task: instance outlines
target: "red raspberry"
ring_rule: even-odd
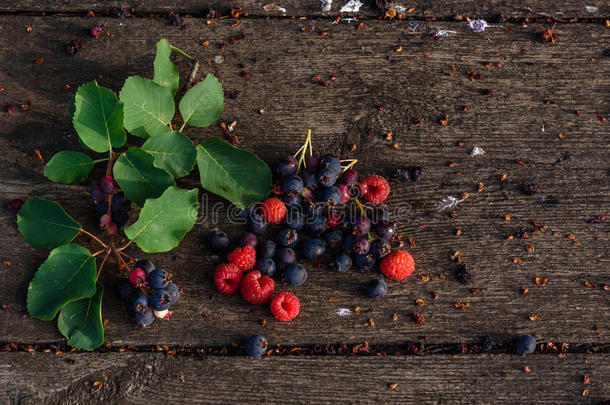
[[[252,304],[259,305],[264,303],[270,299],[273,294],[275,284],[272,278],[261,275],[260,271],[255,270],[246,274],[241,283],[241,289],[240,291],[243,298],[248,302]]]
[[[368,175],[362,179],[360,183],[360,190],[363,197],[368,201],[374,203],[379,203],[385,200],[389,194],[390,190],[390,186],[386,179],[378,175]]]
[[[270,223],[279,223],[285,218],[286,214],[286,208],[284,203],[278,198],[273,197],[271,198],[267,198],[261,205],[260,211],[266,221]]]
[[[239,287],[242,276],[242,272],[235,264],[231,263],[222,263],[217,266],[214,272],[213,279],[215,285],[217,290],[221,293],[226,294],[231,294],[236,292]]]
[[[256,253],[252,245],[248,244],[240,248],[235,249],[227,255],[227,260],[232,263],[238,266],[238,268],[242,271],[253,269],[256,262]]]
[[[394,250],[385,257],[382,260],[380,264],[380,270],[386,278],[393,280],[401,280],[411,275],[414,269],[414,259],[409,253],[403,250]]]
[[[275,318],[281,321],[289,321],[296,317],[299,313],[300,307],[300,303],[296,295],[292,293],[288,292],[281,292],[274,296],[271,302],[270,307],[271,311]]]

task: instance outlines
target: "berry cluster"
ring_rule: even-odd
[[[100,222],[100,227],[105,230],[110,235],[116,234],[117,230],[122,229],[126,226],[129,220],[128,213],[130,209],[130,202],[126,200],[123,191],[116,191],[114,180],[111,176],[106,175],[98,182],[93,184],[90,193],[91,198],[96,205],[94,211],[96,216]]]
[[[129,303],[136,322],[140,327],[148,327],[154,320],[154,318],[167,319],[171,316],[170,306],[178,300],[180,296],[180,291],[177,285],[171,282],[171,274],[162,269],[157,268],[150,260],[144,259],[136,261],[127,278],[120,278],[118,285],[118,289],[121,299]]]
[[[364,204],[379,204],[386,200],[390,192],[390,184],[381,176],[372,174],[361,177],[353,167],[355,160],[342,161],[334,155],[315,156],[311,151],[310,136],[296,156],[285,156],[276,164],[273,194],[260,204],[249,207],[244,214],[248,221],[249,232],[241,238],[239,246],[227,255],[227,263],[219,264],[214,273],[214,283],[219,292],[228,294],[240,290],[242,297],[252,304],[262,304],[271,299],[275,285],[273,276],[281,270],[284,281],[293,286],[302,286],[308,278],[307,269],[296,260],[298,256],[318,266],[326,255],[329,269],[345,273],[353,267],[367,271],[378,265],[386,279],[400,280],[409,276],[414,270],[414,259],[404,250],[392,250],[392,243],[398,240],[396,228],[386,208]],[[271,312],[280,320],[291,319],[298,314],[299,302],[293,293],[283,292],[276,295],[271,302]],[[229,248],[229,238],[225,232],[215,229],[209,234],[209,244],[214,250],[222,251]],[[381,298],[387,293],[387,284],[383,278],[374,278],[365,291],[370,297]],[[259,237],[265,234],[272,223],[280,226],[274,238],[259,241]]]

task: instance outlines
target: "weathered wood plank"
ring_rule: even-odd
[[[277,1],[245,0],[237,3],[225,0],[219,0],[203,3],[196,0],[186,0],[175,3],[170,3],[159,0],[132,0],[128,2],[113,0],[100,1],[96,0],[79,1],[73,0],[58,0],[47,2],[32,0],[5,0],[0,7],[0,11],[11,12],[54,12],[85,13],[92,9],[99,15],[107,14],[113,8],[126,7],[135,9],[135,15],[150,13],[167,13],[172,11],[200,16],[205,16],[210,9],[218,10],[226,16],[232,7],[240,6],[251,16],[312,16],[334,17],[338,15],[347,16],[378,17],[381,13],[374,0],[363,0],[356,12],[352,7],[344,8],[349,0],[331,0],[330,11],[324,11],[319,0],[285,1]],[[410,2],[396,1],[389,2],[390,6],[407,17],[462,18],[466,17],[477,18],[492,18],[499,15],[509,18],[538,17],[546,15],[565,19],[574,18],[607,18],[610,14],[610,7],[607,3],[581,0],[567,0],[559,2],[544,0],[531,1],[521,0],[508,2],[501,0],[480,1],[470,0],[452,0],[440,2],[432,2],[425,0],[415,0]]]
[[[79,147],[67,113],[70,94],[62,89],[98,77],[101,84],[118,89],[127,75],[151,76],[154,44],[162,36],[204,62],[204,70],[218,75],[227,90],[239,90],[238,98],[228,101],[222,120],[238,122],[236,131],[245,147],[253,149],[269,162],[299,147],[307,128],[312,128],[317,150],[360,159],[361,172],[392,172],[396,167],[412,164],[426,167],[424,179],[417,183],[394,183],[390,206],[405,208],[397,220],[405,238],[415,238],[416,276],[403,283],[390,283],[389,295],[375,303],[363,296],[361,286],[376,274],[333,274],[324,268],[310,271],[309,283],[294,290],[302,301],[302,313],[292,324],[274,322],[267,308],[245,305],[239,297],[215,297],[211,277],[215,262],[202,240],[214,225],[209,221],[199,224],[175,251],[150,257],[172,272],[185,291],[170,322],[158,322],[145,331],[134,328],[112,290],[112,272],[103,278],[109,292],[104,298],[107,342],[114,344],[165,344],[194,345],[225,344],[259,332],[282,344],[300,344],[367,341],[379,343],[428,337],[431,342],[473,341],[488,333],[503,339],[528,331],[544,339],[588,343],[608,342],[608,292],[601,287],[609,281],[608,221],[590,225],[589,218],[610,212],[610,185],[608,181],[608,124],[602,124],[595,113],[609,114],[610,60],[602,54],[610,45],[610,33],[600,25],[582,24],[558,26],[559,42],[551,45],[537,42],[537,36],[547,25],[504,25],[477,36],[461,23],[430,23],[424,33],[412,32],[407,22],[368,22],[360,32],[348,24],[333,25],[330,21],[244,20],[239,28],[220,20],[210,27],[192,19],[186,32],[165,25],[162,20],[102,20],[111,36],[89,41],[75,58],[63,53],[64,44],[74,37],[86,35],[91,19],[13,16],[0,18],[0,61],[5,68],[0,73],[0,105],[33,102],[29,111],[4,116],[0,131],[2,205],[14,198],[28,198],[35,195],[64,201],[68,211],[92,230],[96,227],[87,198],[88,185],[66,187],[53,184],[42,176],[43,165],[33,154],[38,148],[46,161],[58,150]],[[0,304],[10,305],[14,311],[0,313],[0,341],[49,342],[62,340],[54,324],[21,318],[27,286],[45,252],[35,252],[18,236],[13,215],[5,209],[0,220],[2,257],[13,264],[0,266],[4,287],[0,292]],[[458,206],[454,220],[445,213],[427,216],[445,195],[457,196],[468,191],[471,197]],[[454,281],[451,254],[456,250],[471,268],[475,280],[467,286]],[[187,132],[196,141],[221,131],[215,126]],[[456,31],[443,41],[430,40],[425,33],[433,29]],[[245,39],[222,50],[215,45],[243,31]],[[540,193],[526,197],[521,190],[523,183],[540,183]],[[316,73],[326,80],[333,74],[338,78],[326,88],[310,80]],[[337,309],[360,307],[360,312],[344,318],[336,316]],[[522,227],[528,229],[529,239],[505,240]],[[417,326],[410,318],[413,310],[426,314],[426,323]],[[549,228],[545,233],[531,234],[533,218]],[[394,151],[383,138],[391,130],[400,149]],[[244,227],[221,224],[237,239]],[[469,69],[482,72],[483,79],[471,81],[465,72]],[[468,156],[472,146],[481,146],[487,153],[482,156]],[[550,279],[545,287],[533,285],[534,276]],[[553,164],[567,152],[573,157],[567,162]],[[457,302],[471,303],[464,312],[454,307]],[[196,186],[196,175],[183,182],[183,186]],[[225,57],[222,65],[211,62],[217,54]],[[417,297],[426,300],[423,308],[414,306]],[[446,115],[451,116],[445,128],[438,121]],[[242,69],[251,73],[248,81],[239,76]],[[476,193],[478,183],[486,185],[483,193]],[[207,48],[198,44],[203,39],[212,42]],[[412,125],[415,117],[421,117],[422,125]],[[598,288],[585,287],[585,282],[595,282]],[[484,94],[489,88],[495,91],[493,98]],[[429,275],[429,283],[416,277]],[[372,318],[376,326],[363,326]],[[317,34],[327,29],[329,37]],[[44,56],[42,65],[33,61]]]
[[[216,404],[236,403],[245,404],[276,403],[307,404],[366,403],[395,404],[469,404],[514,403],[559,404],[601,403],[610,396],[610,356],[606,354],[584,355],[568,355],[563,359],[550,355],[537,355],[526,357],[502,355],[350,357],[306,356],[271,357],[259,360],[241,357],[207,357],[199,359],[152,354],[115,353],[94,355],[84,354],[65,354],[58,357],[51,354],[4,353],[0,357],[0,398],[3,403],[38,404],[107,403],[137,404],[142,403],[160,404],[175,401],[179,403]],[[589,378],[590,384],[582,384],[585,374]],[[101,383],[99,391],[94,382]]]

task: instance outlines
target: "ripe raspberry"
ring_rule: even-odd
[[[270,223],[279,223],[285,218],[286,214],[286,207],[284,203],[278,198],[273,197],[265,200],[261,205],[260,211],[266,221]]]
[[[242,272],[235,264],[231,263],[222,263],[217,266],[214,272],[213,279],[215,285],[217,290],[221,293],[226,294],[231,294],[236,292],[239,287],[242,276]]]
[[[241,283],[241,289],[240,291],[243,298],[248,302],[252,304],[259,305],[264,303],[270,299],[274,290],[274,280],[268,277],[261,275],[260,271],[255,270],[245,275]]]
[[[281,292],[274,296],[271,302],[270,307],[271,311],[275,318],[281,321],[289,321],[296,317],[299,313],[300,307],[300,303],[297,297],[293,293],[287,292]]]
[[[256,261],[256,253],[252,245],[248,244],[240,248],[235,249],[227,255],[227,260],[232,263],[238,266],[241,271],[249,270],[254,268]]]
[[[369,175],[360,181],[360,189],[361,193],[366,200],[373,203],[379,203],[385,200],[389,194],[390,190],[389,183],[382,177],[378,175]]]
[[[383,258],[380,265],[380,269],[386,278],[393,280],[401,280],[411,275],[414,269],[414,259],[409,253],[403,250],[395,250]]]

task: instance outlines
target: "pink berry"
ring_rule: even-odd
[[[99,184],[103,192],[107,194],[111,194],[113,192],[114,188],[114,181],[112,177],[107,175],[100,180]]]
[[[103,225],[108,226],[112,221],[111,217],[109,215],[105,214],[100,218],[100,223]]]
[[[96,25],[92,27],[91,26],[90,32],[91,36],[92,36],[97,39],[98,39],[100,35],[102,32],[102,28],[100,25]]]
[[[146,277],[145,271],[138,267],[132,269],[129,273],[129,279],[132,284],[137,287],[141,286],[145,283]]]

